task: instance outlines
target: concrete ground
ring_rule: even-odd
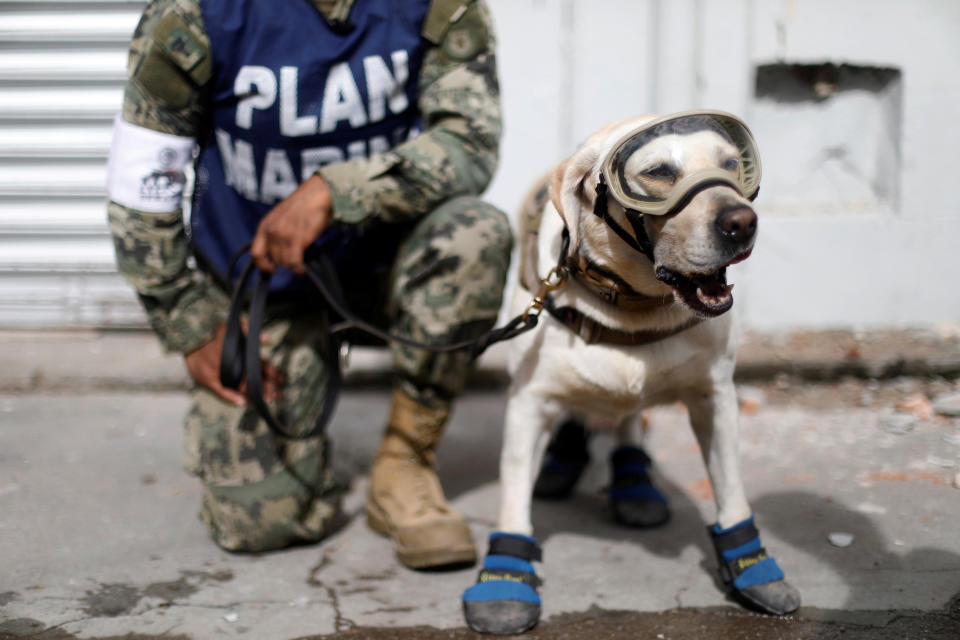
[[[847,637],[960,637],[960,488],[960,419],[935,414],[928,400],[955,390],[960,352],[955,336],[926,333],[880,338],[874,335],[748,337],[741,355],[743,474],[766,546],[803,594],[804,607],[786,620],[744,615],[715,585],[715,564],[704,527],[714,518],[710,491],[698,451],[680,406],[652,410],[649,448],[658,465],[659,484],[671,500],[673,519],[661,530],[627,531],[609,521],[603,494],[610,442],[601,436],[592,443],[593,464],[570,502],[535,502],[534,523],[544,550],[544,621],[533,637],[637,637],[640,628],[652,638],[833,637],[828,631]],[[379,382],[380,354],[359,354],[332,426],[338,470],[349,485],[346,526],[321,544],[265,554],[229,554],[214,546],[196,515],[200,488],[179,466],[185,377],[178,359],[161,356],[150,336],[140,334],[0,334],[0,638],[248,638],[284,640],[331,634],[341,637],[473,637],[463,626],[458,596],[475,580],[476,568],[447,572],[413,572],[397,564],[387,541],[369,530],[361,516],[367,468],[387,410],[388,392]],[[475,389],[460,400],[440,452],[440,476],[454,505],[468,517],[476,540],[484,541],[494,526],[498,502],[497,464],[504,399],[500,354],[485,358]],[[853,536],[848,547],[829,542],[836,533]],[[885,379],[869,381],[843,375],[875,375]]]

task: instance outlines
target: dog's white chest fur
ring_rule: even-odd
[[[603,416],[617,421],[648,406],[676,401],[680,393],[701,387],[710,387],[711,373],[730,360],[718,356],[725,350],[718,342],[729,335],[729,320],[716,319],[675,336],[653,344],[630,347],[586,343],[552,318],[544,317],[536,331],[513,349],[510,369],[515,380],[525,379],[541,398],[552,400],[570,410]]]

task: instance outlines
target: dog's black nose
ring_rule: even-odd
[[[720,211],[716,219],[716,226],[722,237],[738,244],[743,244],[750,241],[756,232],[757,224],[757,215],[751,208],[743,205],[733,205]]]

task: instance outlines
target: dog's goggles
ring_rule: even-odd
[[[644,214],[663,215],[676,211],[699,191],[710,186],[727,184],[749,200],[755,198],[759,189],[761,166],[756,143],[747,126],[734,115],[718,111],[701,110],[682,112],[654,120],[631,131],[618,140],[606,157],[602,170],[612,196],[625,207]]]

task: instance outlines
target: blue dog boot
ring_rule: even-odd
[[[462,597],[464,615],[467,624],[473,631],[496,634],[519,634],[532,628],[538,623],[541,612],[541,602],[537,589],[541,583],[532,565],[532,561],[541,561],[541,550],[534,538],[515,534],[493,532],[490,537],[488,554],[485,559],[476,584],[466,589]]]
[[[752,517],[727,529],[720,529],[718,525],[708,527],[719,562],[720,577],[738,599],[747,606],[768,614],[785,615],[798,609],[802,600],[797,589],[785,581],[783,572],[772,557],[768,556],[760,541],[759,534]]]
[[[652,465],[652,461],[642,448],[631,446],[621,446],[611,454],[612,482],[609,492],[611,509],[615,520],[619,523],[630,527],[647,528],[660,526],[668,520],[670,515],[667,499],[652,483],[648,470]]]
[[[561,424],[552,438],[547,448],[543,463],[534,484],[533,494],[535,498],[556,500],[568,498],[572,493],[589,461],[588,445],[589,435],[585,426],[576,420],[570,419]]]

